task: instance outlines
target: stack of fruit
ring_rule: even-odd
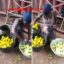
[[[35,37],[32,41],[32,47],[37,48],[43,46],[44,46],[44,38],[36,36]]]
[[[2,36],[2,38],[0,40],[0,48],[4,48],[3,49],[11,47],[14,42],[13,43],[13,39],[7,36],[5,37],[6,36]]]
[[[32,46],[28,44],[21,44],[20,42],[19,47],[19,49],[22,54],[27,57],[31,58],[32,56]]]
[[[37,22],[33,25],[33,29],[38,30],[39,28],[39,24]]]
[[[60,38],[57,38],[53,40],[52,41],[50,45],[51,48],[54,53],[59,56],[64,57],[64,39]]]

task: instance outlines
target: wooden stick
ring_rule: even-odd
[[[1,11],[0,12],[1,15],[6,15],[6,13]]]
[[[63,19],[63,17],[61,16],[56,15],[58,16],[56,17]]]
[[[56,0],[59,2],[64,2],[64,1],[62,1]]]
[[[56,1],[56,0],[53,0],[53,4],[55,7]]]
[[[31,3],[33,2],[27,1],[20,0],[27,3]]]
[[[64,23],[64,17],[63,20],[61,24],[60,29],[61,29]]]
[[[6,11],[6,1],[4,0],[2,0],[2,7],[3,11]]]
[[[14,16],[13,15],[17,17],[22,18],[23,16],[19,14],[14,13],[10,13],[9,12],[10,16]]]
[[[9,16],[13,18],[22,18],[22,16],[18,14],[13,13],[9,13]],[[7,13],[6,15],[6,12],[4,12],[0,11],[0,15],[2,15],[6,17]]]
[[[64,5],[64,3],[62,3],[60,4],[52,7],[58,7]]]
[[[22,7],[14,0],[13,0],[14,2],[17,6]]]
[[[6,25],[9,19],[8,8],[9,10],[10,4],[10,0],[8,0],[8,5],[7,9],[7,13],[6,17],[7,15],[6,20]]]
[[[30,5],[23,7],[24,8],[32,6],[31,5],[30,3]]]
[[[37,11],[31,11],[34,13],[40,13]]]

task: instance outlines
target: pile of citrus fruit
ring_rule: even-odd
[[[33,25],[33,29],[38,30],[39,28],[39,24],[37,22]]]
[[[35,48],[39,47],[44,46],[44,38],[36,36],[35,37],[32,41],[32,47],[36,47]]]
[[[0,48],[6,48],[11,47],[13,43],[13,39],[7,36],[6,37],[4,36],[3,35],[0,41]]]
[[[32,46],[28,44],[20,44],[19,47],[20,51],[27,57],[31,58],[32,56]]]

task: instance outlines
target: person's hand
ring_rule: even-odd
[[[15,30],[13,29],[11,29],[11,33],[14,34],[15,32]]]
[[[46,26],[44,27],[43,28],[44,33],[48,35],[49,34],[48,29],[48,27]]]
[[[32,27],[34,25],[34,21],[32,21],[31,24]]]

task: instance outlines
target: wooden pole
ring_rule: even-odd
[[[8,0],[8,5],[7,10],[6,21],[6,25],[9,20],[9,15],[8,10],[10,7],[10,2],[12,1]]]
[[[15,4],[19,7],[22,7],[14,0],[13,0]]]
[[[18,14],[13,13],[9,13],[9,16],[13,18],[22,18],[22,16]],[[5,17],[7,16],[6,12],[4,12],[0,11],[0,15],[1,15]]]
[[[62,4],[56,5],[53,7],[58,7],[64,5],[64,3],[60,3]]]
[[[60,28],[61,30],[64,23],[64,17],[63,20],[61,24]]]

